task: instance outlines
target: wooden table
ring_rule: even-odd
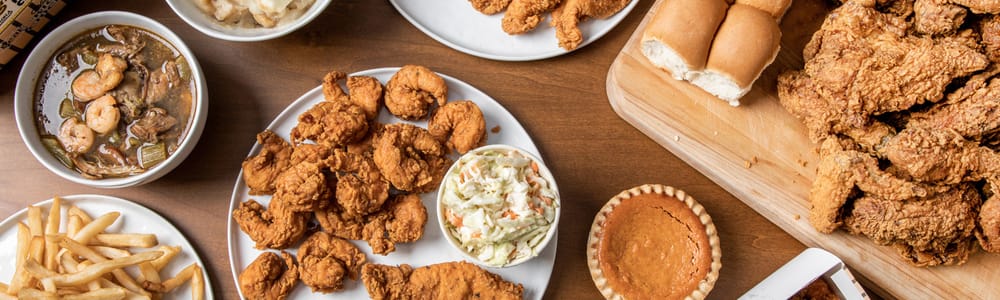
[[[293,100],[320,83],[321,76],[331,69],[351,72],[381,67],[421,64],[468,82],[496,99],[518,119],[533,138],[559,184],[564,204],[558,244],[558,255],[545,298],[566,299],[600,299],[586,267],[585,244],[593,216],[606,201],[618,192],[645,183],[667,184],[686,190],[705,206],[717,224],[723,250],[723,269],[710,298],[735,299],[806,247],[619,118],[610,108],[604,86],[608,68],[653,1],[645,0],[616,28],[597,42],[567,55],[535,62],[498,62],[466,55],[438,43],[411,25],[386,1],[364,0],[336,0],[312,23],[287,36],[270,41],[247,43],[229,42],[210,38],[187,25],[162,1],[75,1],[49,24],[48,30],[80,15],[103,10],[124,10],[146,15],[170,27],[189,45],[201,64],[209,84],[210,104],[208,123],[198,145],[184,163],[162,179],[140,187],[111,190],[95,189],[69,182],[48,171],[32,157],[19,136],[14,119],[13,106],[14,82],[27,54],[23,52],[0,72],[0,190],[0,217],[5,217],[30,204],[59,195],[94,193],[122,197],[145,205],[167,218],[189,238],[206,264],[216,293],[226,299],[237,296],[227,253],[226,228],[231,191],[242,161],[260,131]]]

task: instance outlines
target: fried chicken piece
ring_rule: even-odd
[[[566,50],[572,50],[578,47],[583,40],[583,36],[578,26],[579,22],[588,18],[606,19],[619,12],[633,0],[563,0],[561,4],[553,11],[552,16],[551,25],[556,28],[556,35],[559,41],[559,45]]]
[[[360,107],[351,103],[342,101],[323,101],[318,103],[298,117],[298,123],[291,131],[291,139],[293,143],[298,144],[307,139],[328,147],[340,147],[359,140],[367,133],[368,127],[366,116]]]
[[[917,180],[927,182],[934,182],[940,184],[955,184],[965,181],[977,181],[989,176],[995,176],[1000,167],[1000,156],[992,150],[967,140],[954,131],[928,128],[917,126],[910,126],[888,141],[887,145],[884,149],[885,157],[901,170]]]
[[[347,86],[350,92],[350,101],[362,108],[368,120],[376,120],[383,102],[384,92],[384,88],[379,80],[373,77],[367,76],[352,76],[347,79]]]
[[[814,140],[840,132],[820,132],[827,129],[848,128],[865,128],[871,116],[907,109],[917,104],[940,101],[948,84],[955,78],[966,76],[987,66],[988,60],[972,46],[976,45],[968,34],[936,39],[906,35],[908,26],[904,17],[881,13],[870,7],[865,7],[856,1],[848,1],[830,15],[802,52],[807,62],[803,71],[783,74],[779,79],[779,96],[783,105],[801,119],[811,115],[829,115],[821,120],[806,122]],[[803,111],[795,108],[828,107],[829,111],[821,112]],[[813,91],[798,91],[791,88],[807,88]],[[802,104],[796,102],[826,102]],[[807,82],[790,82],[794,80]]]
[[[963,264],[969,252],[953,253],[952,249],[965,249],[956,245],[971,242],[976,226],[976,211],[982,201],[979,195],[970,184],[955,185],[951,190],[928,197],[918,197],[902,201],[881,199],[876,197],[862,197],[855,200],[850,211],[844,219],[844,225],[850,233],[866,235],[878,244],[883,245],[903,244],[914,252],[937,257],[930,260],[921,259],[910,261],[916,264],[926,265],[947,264]]]
[[[439,182],[444,174],[438,170],[445,159],[446,148],[426,130],[420,127],[403,123],[386,125],[383,132],[374,140],[374,153],[373,157],[378,168],[385,178],[396,188],[403,191],[413,191],[431,189],[434,182]]]
[[[296,265],[295,260],[289,253],[282,251],[280,257],[276,254],[272,252],[264,252],[244,269],[238,276],[238,281],[244,298],[255,300],[264,299],[286,299],[288,295],[294,287],[298,280],[299,274],[299,270]]]
[[[968,7],[973,13],[980,14],[988,13],[989,14],[996,14],[1000,13],[1000,1],[994,0],[948,0],[949,2],[957,4],[963,6]]]
[[[261,146],[261,149],[257,155],[245,159],[242,164],[243,175],[243,179],[250,190],[248,194],[255,195],[271,194],[275,191],[274,183],[280,173],[286,169],[289,165],[289,159],[292,153],[292,148],[290,144],[273,132],[266,130],[256,135],[257,141]]]
[[[836,229],[842,224],[843,208],[856,187],[870,196],[893,201],[901,201],[913,198],[930,196],[947,188],[916,183],[900,178],[880,169],[877,160],[870,155],[848,147],[852,142],[831,138],[824,141],[821,147],[820,154],[821,160],[819,164],[815,181],[810,191],[809,199],[811,204],[810,215],[810,222],[818,232],[829,233]]]
[[[984,46],[985,53],[991,62],[996,63],[1000,62],[1000,15],[990,15],[981,20],[979,24],[979,30],[981,38],[980,43]]]
[[[406,120],[419,120],[427,116],[433,103],[444,106],[448,98],[448,87],[444,79],[426,67],[417,65],[405,65],[391,77],[386,86],[385,105],[388,111],[399,118]]]
[[[554,9],[559,4],[561,0],[512,0],[502,20],[502,29],[507,33],[511,35],[522,34],[533,30],[545,18],[544,14],[549,12]]]
[[[325,100],[333,102],[350,102],[349,96],[341,87],[338,82],[346,78],[348,74],[338,71],[332,71],[323,76],[322,89]]]
[[[366,261],[365,254],[348,241],[331,235],[325,232],[320,231],[313,234],[304,241],[298,249],[299,277],[302,282],[311,288],[313,292],[328,293],[343,289],[344,278],[357,279],[361,267]]]
[[[249,200],[240,204],[239,208],[233,211],[232,216],[243,232],[255,242],[255,248],[260,249],[270,248],[275,249],[283,249],[289,247],[300,239],[305,233],[307,224],[306,215],[293,212],[278,205],[270,205],[267,211],[263,206],[254,200]]]
[[[414,194],[396,196],[393,200],[389,201],[381,211],[367,217],[363,232],[363,237],[371,246],[373,253],[385,255],[394,251],[396,243],[404,243],[415,242],[421,238],[427,221],[427,212],[419,196]]]
[[[484,14],[489,15],[495,14],[502,11],[506,9],[511,2],[511,0],[469,0],[474,9]]]
[[[352,240],[363,240],[362,232],[365,224],[363,217],[344,213],[343,209],[336,205],[331,205],[325,209],[315,211],[315,216],[321,227],[324,231],[341,238]]]
[[[314,144],[301,144],[294,147],[291,157],[290,164],[292,166],[296,166],[300,164],[306,163],[320,166],[321,167],[325,167],[329,164],[328,160],[330,157],[332,152],[330,148],[322,145]]]
[[[381,174],[371,157],[349,153],[339,149],[335,149],[331,161],[331,167],[337,174],[336,200],[343,212],[350,216],[364,216],[379,210],[389,195],[389,183]]]
[[[368,264],[362,268],[362,279],[370,297],[377,300],[386,299],[523,299],[523,285],[504,281],[501,277],[467,262],[449,262],[430,265],[415,269],[405,264],[395,267],[386,265]]]
[[[328,186],[328,182],[323,172],[323,165],[305,162],[293,166],[289,169],[283,172],[278,178],[275,183],[276,191],[272,198],[272,202],[279,203],[285,208],[295,212],[311,212],[325,207],[329,204],[332,194]]]
[[[951,33],[957,30],[964,22],[967,10],[960,6],[952,4],[948,4],[946,0],[916,0],[913,5],[914,9],[914,26],[917,32],[933,35],[941,35]]]
[[[976,235],[982,248],[987,251],[996,253],[1000,251],[1000,198],[1000,194],[996,194],[996,190],[994,187],[994,194],[984,202],[980,209],[977,220],[979,225]]]
[[[452,102],[440,107],[432,116],[428,124],[428,132],[444,144],[462,154],[485,144],[487,139],[485,118],[478,106],[474,102],[466,100]]]

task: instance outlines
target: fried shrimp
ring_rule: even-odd
[[[120,119],[120,114],[118,109],[116,106],[117,103],[114,97],[110,95],[104,95],[93,101],[87,105],[85,112],[86,123],[89,128],[100,134],[106,134],[116,129]]]
[[[617,13],[630,3],[631,0],[603,0],[599,1],[581,0],[563,0],[559,7],[553,11],[552,16],[551,25],[556,28],[556,35],[559,41],[559,46],[567,50],[572,50],[578,47],[583,41],[583,35],[579,27],[579,22],[587,18],[592,18],[605,19]]]
[[[91,149],[95,139],[94,132],[84,123],[79,121],[76,117],[72,117],[65,120],[60,127],[58,139],[66,151],[73,153],[85,153]]]
[[[348,78],[344,72],[332,71],[325,75],[322,83],[324,98],[328,101],[335,101],[351,103],[360,107],[364,113],[367,119],[371,121],[376,119],[383,100],[384,89],[380,81],[373,77],[367,76],[353,76]],[[350,94],[345,93],[338,82],[347,77],[347,86]]]
[[[336,148],[331,159],[331,168],[337,172],[336,201],[348,216],[363,216],[379,210],[389,195],[389,183],[381,174],[371,157],[350,153]]]
[[[315,164],[321,167],[328,167],[329,163],[329,159],[332,152],[330,148],[322,145],[314,144],[301,144],[294,147],[291,157],[291,165],[298,165],[304,163]]]
[[[72,92],[77,100],[86,102],[100,97],[117,86],[124,79],[124,72],[128,66],[125,60],[114,55],[105,53],[100,56],[94,69],[84,71],[72,82]]]
[[[249,194],[254,195],[272,194],[275,190],[275,181],[282,171],[288,168],[289,164],[289,159],[293,152],[291,145],[272,131],[266,130],[256,135],[257,141],[261,145],[261,149],[258,154],[243,161],[242,166],[244,181],[250,189]]]
[[[536,28],[539,23],[545,19],[545,14],[555,8],[560,2],[560,0],[512,0],[505,13],[502,20],[502,29],[510,35],[521,34],[528,32]]]
[[[435,181],[441,181],[434,178],[436,174],[429,167],[431,161],[442,158],[446,153],[446,148],[424,129],[410,124],[400,123],[386,125],[383,132],[374,140],[374,160],[378,168],[388,181],[399,190],[410,191],[418,190]]]
[[[467,100],[463,100],[449,103],[439,108],[432,116],[428,124],[428,132],[451,149],[453,149],[462,154],[485,144],[487,137],[485,120],[483,114],[477,105],[471,101]]]
[[[255,248],[260,249],[270,248],[275,249],[284,249],[298,241],[304,234],[306,230],[306,215],[293,212],[278,205],[271,205],[267,210],[260,204],[254,200],[250,200],[241,203],[238,209],[234,210],[232,215],[242,231],[248,235],[255,243]]]
[[[298,249],[299,278],[315,292],[328,293],[343,289],[344,277],[357,280],[360,269],[366,260],[365,254],[348,241],[331,235],[322,231],[318,231],[305,240]]]
[[[427,218],[426,209],[417,193],[397,196],[386,204],[386,208],[368,217],[363,230],[363,238],[368,242],[374,253],[384,255],[395,251],[395,243],[402,243],[415,242],[422,237]]]
[[[293,166],[282,172],[275,181],[275,186],[276,192],[271,200],[278,203],[283,207],[294,212],[309,212],[326,207],[328,205],[331,195],[326,177],[323,171],[323,165],[314,163],[304,162]]]
[[[295,259],[287,252],[281,251],[281,257],[272,252],[265,252],[260,255],[243,270],[238,277],[238,282],[244,297],[248,299],[286,299],[289,293],[291,292],[298,280],[299,274],[299,269],[296,265]]]
[[[414,65],[406,65],[399,70],[388,82],[386,86],[385,104],[390,113],[404,120],[417,120],[426,117],[432,104],[436,102],[440,105],[444,105],[447,100],[448,88],[443,78],[426,67]]]
[[[299,122],[291,131],[291,139],[293,143],[298,144],[307,139],[328,147],[341,147],[360,139],[367,133],[368,125],[365,115],[359,106],[350,103],[339,101],[323,101],[318,103],[297,118]]]
[[[361,240],[364,223],[364,219],[359,216],[349,216],[344,213],[342,208],[337,205],[330,205],[325,209],[315,211],[315,216],[321,227],[324,231],[341,238],[353,240]]]

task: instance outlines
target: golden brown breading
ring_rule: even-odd
[[[619,12],[633,0],[563,0],[561,4],[553,11],[551,23],[556,29],[556,35],[559,41],[559,46],[567,50],[572,50],[578,47],[583,40],[583,36],[578,26],[580,21],[590,18],[606,19]]]
[[[249,200],[240,204],[239,208],[233,211],[232,216],[242,231],[248,235],[255,243],[255,248],[260,249],[270,248],[275,249],[283,249],[292,245],[302,237],[306,230],[306,215],[288,210],[276,205],[270,205],[266,211],[263,206],[254,200]]]
[[[430,168],[431,164],[444,158],[446,151],[443,145],[424,129],[410,124],[400,123],[386,125],[382,134],[376,137],[374,144],[374,160],[382,174],[396,188],[403,191],[413,191],[425,188],[435,188],[427,186],[435,181],[440,182],[443,172],[439,174]]]
[[[299,272],[294,259],[289,253],[282,251],[280,257],[276,254],[272,252],[264,252],[244,269],[238,276],[238,281],[244,298],[255,300],[262,299],[286,299],[288,295],[294,287],[298,280]]]
[[[381,209],[389,194],[389,183],[379,171],[372,158],[368,156],[353,154],[337,148],[333,153],[331,161],[331,167],[337,174],[336,202],[347,216],[364,216]]]
[[[952,33],[958,29],[964,22],[967,11],[965,8],[951,4],[947,4],[945,0],[916,0],[913,5],[914,9],[914,27],[917,32],[928,34],[945,34]]]
[[[305,140],[311,140],[321,145],[334,148],[344,146],[360,139],[367,133],[368,125],[365,115],[360,107],[351,103],[343,101],[321,101],[298,117],[298,124],[291,130],[291,139],[293,143],[299,144]]]
[[[448,87],[444,79],[426,67],[417,65],[405,65],[391,77],[386,85],[385,106],[390,113],[404,120],[417,120],[425,118],[428,114],[433,103],[444,105],[448,98]]]
[[[530,31],[537,27],[540,22],[545,19],[545,14],[554,9],[560,2],[560,0],[512,0],[502,20],[502,29],[507,33],[512,35],[525,33]]]
[[[523,286],[503,280],[500,276],[489,272],[473,264],[466,262],[448,262],[421,267],[415,269],[405,264],[395,267],[386,265],[368,264],[362,268],[362,279],[370,297],[376,300],[387,299],[523,299]]]
[[[469,0],[474,9],[484,14],[491,15],[503,11],[507,8],[511,1],[512,0]]]
[[[316,291],[327,293],[343,289],[344,277],[356,280],[361,267],[366,261],[365,254],[352,244],[344,239],[332,236],[325,232],[320,231],[313,234],[302,243],[298,249],[299,278],[316,293]]]
[[[979,214],[977,219],[979,227],[976,235],[982,248],[989,252],[1000,252],[1000,196],[994,187],[994,193],[990,198],[986,200],[980,208]]]
[[[487,139],[485,119],[480,109],[474,102],[467,100],[461,100],[449,103],[439,108],[432,116],[428,123],[428,132],[444,144],[462,154],[485,144]]]
[[[292,154],[292,148],[290,144],[273,132],[266,130],[257,134],[257,142],[261,145],[261,149],[257,155],[248,158],[242,162],[243,179],[250,190],[248,194],[255,195],[272,194],[275,188],[274,185],[276,179],[290,164],[289,159]]]
[[[385,208],[367,217],[363,232],[363,237],[371,246],[373,253],[385,255],[394,251],[396,243],[404,243],[415,242],[421,238],[427,221],[427,212],[418,194],[397,195],[393,200],[386,203]]]
[[[379,80],[373,77],[367,76],[352,76],[347,79],[347,84],[350,94],[349,98],[352,103],[359,106],[365,114],[367,119],[371,121],[376,119],[383,102],[384,92],[384,88]]]
[[[293,166],[281,174],[276,181],[275,185],[276,189],[271,201],[278,204],[287,209],[296,212],[311,212],[325,207],[329,204],[332,193],[329,188],[326,176],[323,172],[324,168],[323,165],[305,162]]]

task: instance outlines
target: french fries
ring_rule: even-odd
[[[14,272],[9,284],[0,282],[0,300],[13,299],[76,299],[80,300],[103,299],[158,299],[190,281],[191,299],[204,299],[205,289],[205,280],[202,268],[193,263],[172,276],[160,273],[181,251],[179,246],[160,245],[156,235],[148,233],[119,233],[105,232],[123,215],[119,212],[109,212],[94,218],[71,203],[65,205],[57,196],[46,214],[41,207],[28,206],[26,223],[17,223],[17,241],[14,260]]]

